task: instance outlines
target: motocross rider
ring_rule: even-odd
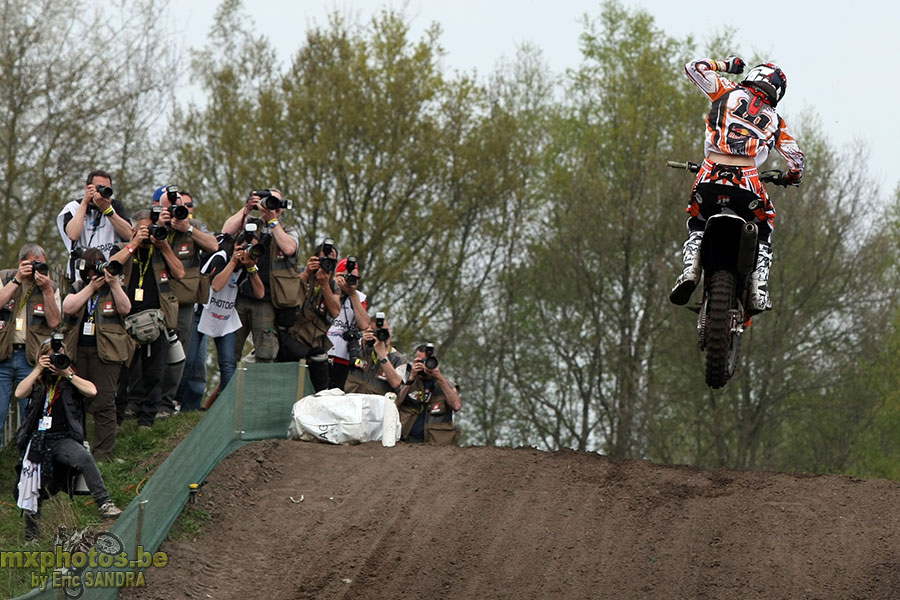
[[[775,108],[784,97],[787,83],[783,71],[773,63],[759,64],[749,71],[739,84],[716,73],[741,74],[746,63],[735,55],[723,60],[699,59],[685,65],[686,74],[712,102],[707,121],[704,151],[706,157],[697,175],[686,212],[690,215],[687,221],[689,236],[683,247],[683,270],[670,294],[670,301],[679,306],[687,303],[701,276],[700,247],[706,221],[711,216],[720,212],[722,204],[728,203],[740,215],[742,211],[734,208],[746,206],[752,214],[741,215],[757,223],[759,235],[759,250],[755,269],[751,276],[749,303],[750,315],[772,308],[767,285],[772,260],[771,237],[775,215],[774,207],[759,179],[757,167],[765,162],[772,146],[788,161],[788,171],[780,183],[796,186],[800,184],[804,165],[803,153]]]

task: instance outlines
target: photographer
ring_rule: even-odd
[[[359,360],[359,341],[362,336],[361,331],[369,328],[369,322],[364,294],[358,290],[359,278],[359,267],[355,257],[349,256],[340,261],[336,267],[335,281],[340,289],[340,311],[328,331],[328,337],[333,346],[328,354],[331,361],[329,372],[329,387],[343,389],[349,373],[350,366]]]
[[[33,371],[15,388],[16,397],[29,402],[16,439],[21,458],[19,483],[17,487],[17,505],[25,511],[25,539],[37,539],[41,500],[61,489],[73,490],[71,475],[82,473],[102,518],[117,518],[122,512],[111,500],[95,462],[83,444],[85,437],[83,402],[85,397],[93,397],[98,392],[94,384],[76,374],[69,363],[61,333],[40,344],[39,357]],[[69,467],[66,473],[60,467]]]
[[[207,303],[203,307],[198,328],[198,334],[212,336],[215,342],[220,373],[219,390],[224,390],[236,370],[235,345],[236,332],[242,327],[236,307],[239,288],[247,280],[256,298],[263,298],[265,291],[263,283],[259,276],[257,261],[247,250],[255,241],[251,234],[242,232],[234,242],[233,249],[228,242],[229,235],[223,238],[222,249],[216,252],[203,267],[203,273],[211,278],[211,287]]]
[[[336,267],[337,250],[332,239],[326,238],[315,250],[301,273],[300,304],[290,315],[286,323],[279,322],[279,347],[278,362],[289,362],[306,359],[311,382],[316,392],[327,389],[329,380],[327,350],[330,345],[327,334],[334,319],[340,312],[339,288],[332,277]]]
[[[453,426],[453,413],[461,409],[462,403],[456,388],[442,373],[432,344],[425,344],[417,347],[414,357],[412,369],[412,379],[405,382],[401,388],[396,402],[400,413],[401,425],[401,440],[413,442],[424,442],[445,445],[458,445],[459,432]]]
[[[112,458],[116,435],[116,393],[118,380],[123,364],[130,362],[136,344],[125,332],[123,319],[131,310],[131,302],[119,278],[124,266],[119,262],[106,263],[100,249],[87,249],[77,263],[80,279],[73,284],[63,303],[64,324],[66,328],[66,347],[77,348],[75,360],[81,374],[96,385],[97,393],[88,404],[88,410],[94,417],[93,454],[98,461]]]
[[[5,424],[14,387],[26,377],[37,360],[40,344],[60,323],[60,295],[49,275],[49,270],[43,249],[35,243],[25,243],[18,253],[18,269],[0,270],[0,362],[0,428]],[[19,415],[23,413],[26,404],[23,400],[19,405]]]
[[[252,334],[256,362],[273,362],[278,355],[279,343],[276,327],[276,309],[291,309],[299,305],[300,281],[297,271],[297,255],[299,236],[295,229],[283,226],[280,221],[285,208],[291,207],[291,201],[284,200],[280,191],[273,188],[265,190],[255,190],[250,193],[244,207],[227,220],[223,227],[223,232],[237,237],[249,219],[253,219],[251,213],[257,210],[264,227],[259,242],[264,251],[257,263],[258,275],[264,286],[264,298],[257,298],[249,281],[244,281],[239,288],[237,308],[242,325],[236,334],[236,357],[240,359],[247,336]]]
[[[383,313],[379,312],[375,317],[375,327],[368,327],[363,333],[361,343],[360,362],[350,368],[350,372],[346,382],[345,391],[349,393],[358,393],[383,395],[390,392],[398,393],[404,379],[407,361],[406,357],[395,351],[391,345],[390,327]]]
[[[106,171],[96,170],[88,173],[83,198],[68,203],[57,216],[57,225],[67,251],[71,252],[76,245],[85,248],[98,248],[103,252],[104,258],[108,259],[116,244],[131,239],[131,226],[122,202],[113,198],[111,177]],[[67,269],[67,278],[73,282],[77,276],[77,272],[71,260]]]
[[[170,287],[170,279],[179,279],[184,276],[184,267],[167,241],[167,234],[158,223],[160,212],[144,209],[136,212],[133,216],[134,225],[132,239],[112,258],[123,265],[123,277],[127,284],[127,294],[132,307],[125,321],[125,329],[138,345],[130,365],[123,366],[116,397],[117,423],[123,422],[128,401],[134,401],[139,427],[152,427],[160,402],[160,386],[165,368],[169,344],[165,330],[177,327],[178,303]]]
[[[210,253],[218,251],[218,243],[214,236],[202,230],[201,226],[190,218],[193,202],[191,198],[191,207],[185,206],[185,196],[176,185],[166,185],[156,189],[153,196],[153,205],[164,209],[159,214],[158,224],[167,228],[167,241],[184,267],[185,274],[182,278],[169,282],[172,292],[178,300],[178,317],[176,331],[183,348],[188,350],[193,329],[193,316],[196,303],[205,303],[208,299],[208,280],[202,277],[200,273],[201,262],[199,255],[200,249]],[[175,365],[167,365],[161,386],[161,398],[158,418],[165,418],[175,413],[175,398],[185,365],[183,362]]]

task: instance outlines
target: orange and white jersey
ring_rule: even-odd
[[[768,102],[764,100],[764,95],[721,76],[714,69],[714,62],[710,59],[700,59],[689,63],[685,67],[686,74],[712,102],[708,117],[704,151],[708,158],[711,152],[752,157],[758,168],[766,161],[771,148],[775,148],[787,161],[789,171],[802,175],[804,157],[796,141],[790,133],[785,122]]]

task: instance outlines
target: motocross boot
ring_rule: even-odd
[[[683,271],[679,276],[670,294],[670,301],[677,305],[685,305],[689,300],[700,279],[702,271],[700,259],[700,247],[703,235],[703,231],[691,231],[683,246]]]
[[[751,275],[749,293],[748,308],[751,315],[758,314],[766,310],[770,310],[772,306],[768,290],[768,282],[770,270],[772,262],[772,250],[770,245],[764,244],[760,244],[755,269]]]

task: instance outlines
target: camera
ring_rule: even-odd
[[[159,225],[158,220],[164,209],[159,206],[153,206],[151,209],[151,223],[148,228],[150,234],[154,239],[163,240],[167,238],[168,234],[168,230],[165,225]]]
[[[31,263],[34,272],[39,273],[47,277],[49,273],[49,266],[45,262],[39,261],[32,261]]]
[[[424,363],[425,367],[430,370],[437,368],[439,363],[437,358],[434,355],[434,345],[431,343],[427,343],[424,350],[426,357]]]
[[[104,198],[111,199],[113,195],[113,189],[110,187],[102,185],[96,185],[95,188],[98,194]]]
[[[51,336],[51,348],[52,352],[49,356],[51,364],[54,368],[60,371],[67,369],[71,364],[71,360],[67,355],[62,352],[62,346],[64,338],[63,334],[55,331]]]
[[[282,199],[272,194],[271,190],[267,189],[262,190],[255,190],[255,195],[259,197],[262,205],[269,210],[287,209],[291,211],[293,204],[292,199]]]
[[[359,277],[355,275],[351,275],[358,265],[356,256],[348,256],[346,260],[346,272],[345,279],[348,285],[353,286],[357,285],[359,281]]]
[[[349,361],[351,365],[355,365],[360,358],[360,345],[358,343],[362,336],[360,330],[355,325],[352,326],[341,335],[343,339],[348,342],[348,347]]]
[[[388,329],[384,328],[385,316],[384,312],[377,312],[375,318],[375,326],[376,324],[375,336],[378,341],[385,342],[390,338],[390,333]]]
[[[171,205],[175,205],[177,201],[179,193],[179,188],[175,185],[168,185],[165,189],[168,201]]]
[[[269,234],[265,229],[265,224],[261,219],[252,217],[247,219],[241,232],[235,240],[235,245],[246,244],[246,253],[253,259],[258,260],[264,256],[266,252],[266,248],[265,243]]]
[[[336,267],[337,260],[330,256],[334,249],[334,240],[331,238],[325,238],[322,243],[322,255],[319,259],[320,268],[327,273],[332,273]]]
[[[96,264],[96,272],[101,272],[105,271],[110,273],[109,274],[113,276],[117,276],[121,274],[123,270],[123,265],[119,261],[113,260]]]

